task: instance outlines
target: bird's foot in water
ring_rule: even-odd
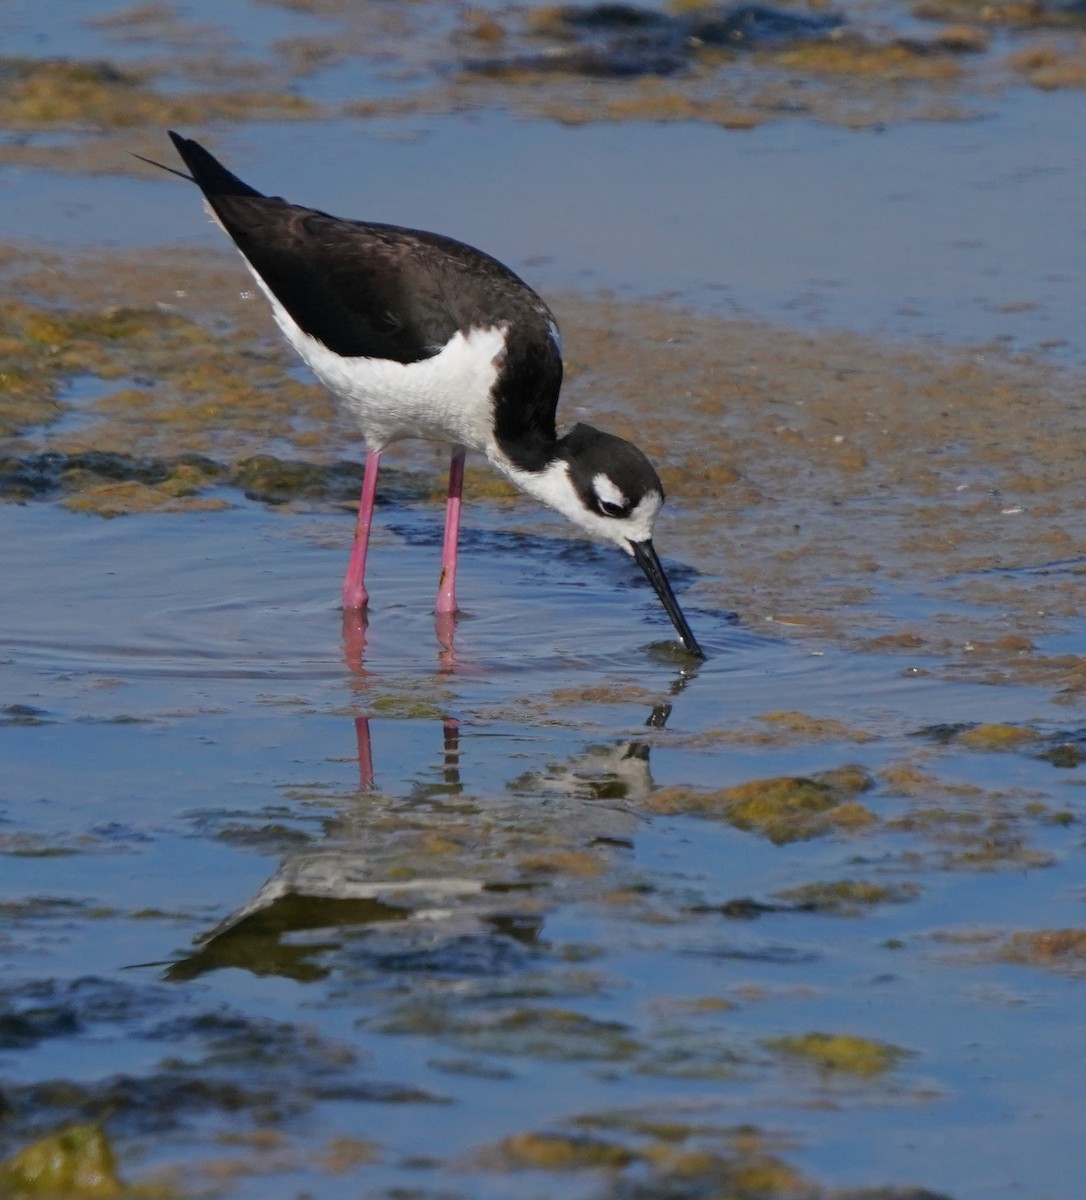
[[[359,612],[367,609],[369,597],[361,576],[355,573],[349,568],[343,581],[342,590],[342,605],[344,612]],[[352,553],[352,567],[355,557]]]

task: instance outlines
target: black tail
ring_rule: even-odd
[[[182,159],[191,172],[192,179],[209,199],[219,196],[235,196],[264,197],[262,193],[245,183],[229,171],[199,144],[172,131],[167,131]]]

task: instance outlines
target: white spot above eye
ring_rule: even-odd
[[[626,508],[630,502],[627,497],[608,475],[600,473],[593,477],[592,482],[593,489],[596,495],[602,503],[622,508]]]
[[[490,462],[525,492],[563,515],[591,538],[616,545],[629,555],[634,554],[631,543],[652,540],[654,521],[664,500],[659,491],[651,490],[645,493],[631,512],[624,517],[605,516],[591,509],[575,487],[570,477],[569,464],[563,460],[555,460],[541,471],[534,472],[518,469],[495,447],[487,451]],[[601,477],[618,493],[617,487],[609,477],[601,473],[593,479],[594,486]]]

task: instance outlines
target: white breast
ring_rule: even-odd
[[[254,271],[255,278],[270,301],[278,326],[320,381],[338,397],[358,423],[369,450],[380,450],[397,439],[416,438],[454,443],[485,452],[493,440],[493,389],[505,343],[506,327],[475,328],[455,335],[435,356],[410,364],[374,358],[340,356],[304,332]]]

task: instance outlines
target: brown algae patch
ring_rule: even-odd
[[[406,694],[381,696],[374,699],[369,706],[375,716],[394,719],[438,721],[442,720],[447,710],[439,703],[425,696]]]
[[[543,879],[558,875],[566,877],[587,878],[599,876],[604,873],[605,865],[598,856],[585,851],[558,850],[549,852],[536,852],[526,855],[519,860],[518,867],[520,874],[527,879]]]
[[[973,870],[1025,870],[1049,867],[1057,861],[1054,853],[1030,844],[1031,833],[1036,829],[1072,824],[1076,817],[1064,807],[1050,803],[1046,796],[1016,789],[992,790],[970,784],[945,780],[911,763],[897,763],[878,773],[886,797],[906,797],[909,803],[905,810],[885,820],[886,830],[915,835],[931,845],[935,856],[945,868]]]
[[[849,1034],[829,1034],[821,1032],[812,1032],[802,1035],[791,1035],[767,1039],[763,1043],[767,1049],[787,1059],[808,1064],[825,1074],[838,1074],[863,1078],[870,1078],[886,1074],[910,1056],[911,1052],[899,1046]]]
[[[834,718],[817,717],[795,710],[782,710],[763,713],[754,718],[754,724],[727,728],[715,728],[688,735],[676,735],[670,739],[670,744],[696,749],[720,746],[745,746],[768,747],[825,742],[851,742],[860,746],[878,739],[878,734]]]
[[[381,1157],[381,1149],[379,1143],[356,1136],[343,1135],[332,1138],[323,1149],[321,1160],[322,1169],[331,1174],[342,1174],[350,1172],[360,1166],[377,1162]]]
[[[139,1193],[123,1188],[117,1173],[115,1158],[109,1141],[100,1125],[75,1124],[39,1139],[0,1163],[0,1187],[5,1195],[15,1200],[60,1197],[76,1200],[99,1198],[134,1197]]]
[[[1010,71],[1020,75],[1031,85],[1041,90],[1054,90],[1064,88],[1086,89],[1086,38],[1080,33],[1073,36],[1064,35],[1058,38],[1048,37],[1033,41],[1028,45],[1009,54],[1005,61]]]
[[[316,116],[319,110],[312,102],[291,93],[272,94],[255,91],[239,91],[169,96],[154,89],[152,71],[120,67],[107,61],[0,58],[0,122],[8,129],[29,130],[63,128],[113,129],[151,126],[159,128],[249,117],[281,119]]]
[[[94,130],[96,140],[58,148],[45,141],[14,142],[0,149],[0,159],[61,169],[134,170],[123,154],[130,149],[155,156],[154,130],[244,120],[416,115],[500,109],[570,124],[600,121],[702,122],[738,130],[798,116],[866,128],[908,119],[948,120],[973,116],[994,89],[1024,82],[1043,88],[1083,86],[1081,18],[1068,6],[931,1],[919,7],[908,35],[896,34],[902,15],[883,6],[856,8],[674,4],[668,12],[626,4],[545,5],[526,10],[460,10],[451,25],[447,7],[421,0],[403,6],[328,3],[287,5],[326,22],[326,28],[281,39],[258,57],[237,54],[231,30],[212,21],[192,22],[167,5],[143,5],[90,19],[93,25],[126,45],[125,60],[0,58],[0,118],[10,130]],[[327,69],[355,65],[361,82],[338,100],[314,99],[313,79]],[[991,30],[1012,30],[1015,44],[1008,54],[1007,35],[992,37]],[[141,43],[148,53],[133,61],[130,48]],[[374,72],[397,86],[372,85]]]
[[[399,1012],[379,1022],[382,1032],[396,1034],[428,1034],[447,1039],[471,1053],[537,1058],[547,1061],[614,1063],[631,1061],[642,1050],[642,1044],[624,1023],[598,1020],[572,1010],[536,1006],[521,1006],[496,1010],[482,1015],[458,1014],[446,1007],[431,1003],[402,1006]]]
[[[482,1150],[476,1164],[490,1170],[600,1171],[619,1178],[632,1171],[649,1178],[641,1183],[647,1194],[662,1195],[681,1189],[683,1196],[776,1197],[780,1200],[817,1200],[821,1193],[782,1159],[752,1151],[730,1154],[706,1147],[677,1145],[683,1138],[678,1126],[667,1131],[669,1136],[643,1141],[633,1146],[579,1132],[566,1134],[525,1132],[507,1137],[495,1146]]]
[[[904,119],[961,119],[977,97],[1014,77],[981,24],[959,15],[905,36],[886,31],[896,15],[879,18],[875,11],[800,10],[768,6],[694,4],[674,5],[664,12],[634,5],[574,4],[536,8],[518,18],[505,14],[467,14],[458,36],[461,71],[449,90],[463,104],[483,106],[501,94],[504,103],[572,125],[601,120],[702,121],[737,130],[798,113],[849,126],[866,126]],[[434,105],[450,102],[441,89],[431,90]]]
[[[0,433],[7,437],[31,425],[46,423],[60,413],[59,393],[66,384],[82,375],[95,375],[104,380],[121,377],[125,372],[119,362],[143,359],[146,367],[152,367],[151,348],[185,325],[163,310],[114,304],[85,307],[75,305],[62,309],[32,298],[8,296],[0,304]]]
[[[850,334],[804,335],[756,323],[697,316],[664,306],[560,295],[554,303],[567,334],[567,381],[559,414],[564,421],[586,418],[638,441],[659,466],[670,500],[664,515],[669,553],[705,565],[691,599],[741,614],[750,625],[791,614],[773,629],[796,639],[830,639],[903,658],[956,654],[953,670],[996,681],[1021,679],[1051,685],[1072,702],[1086,689],[1086,670],[1077,656],[1046,657],[1032,649],[1036,638],[1078,613],[1080,580],[1074,573],[999,574],[1005,567],[1085,558],[1074,423],[1078,377],[1030,360],[885,346]],[[245,278],[231,255],[182,253],[85,255],[70,260],[10,249],[0,260],[9,336],[0,338],[0,362],[8,386],[0,389],[0,455],[23,461],[28,453],[110,451],[163,462],[184,454],[204,456],[256,498],[277,504],[317,496],[352,504],[361,440],[324,389],[298,378],[262,301],[243,298]],[[972,609],[939,614],[917,626],[879,608],[879,590],[906,579],[929,583],[959,577]],[[174,470],[172,481],[139,479],[167,496],[112,488],[85,503],[104,512],[191,504],[201,491]],[[768,738],[865,740],[867,733],[801,714],[769,713],[761,718]],[[428,503],[440,497],[434,450],[409,444],[402,453],[425,472],[384,473],[381,487]],[[514,508],[524,502],[480,467],[481,494]],[[89,378],[102,385],[80,405],[66,399],[72,385]],[[569,536],[563,520],[544,516],[532,528]],[[1028,478],[1027,504],[1008,520],[1005,501],[1020,496]],[[655,406],[657,395],[675,396],[675,404]]]
[[[700,791],[679,786],[660,789],[649,798],[649,805],[654,811],[664,813],[684,813],[725,820],[741,829],[758,833],[779,845],[833,833],[846,833],[869,829],[878,822],[874,814],[855,799],[874,785],[872,778],[860,767],[847,766],[808,777],[780,777],[758,780],[713,791]]]
[[[1013,933],[1006,938],[997,951],[997,957],[1002,961],[1079,974],[1086,972],[1086,929],[1066,928]]]
[[[994,962],[1026,966],[1078,977],[1086,975],[1086,929],[1070,927],[1007,931],[984,929],[942,931],[932,936],[938,945],[954,947],[956,952],[949,960],[964,965],[988,964]]]
[[[879,884],[864,880],[845,879],[832,882],[816,882],[776,892],[773,897],[795,905],[804,910],[843,916],[860,916],[873,907],[885,904],[901,904],[915,899],[921,894],[922,888],[916,883]]]
[[[635,683],[617,680],[605,685],[589,685],[553,689],[548,695],[548,699],[558,706],[578,706],[583,704],[602,705],[632,705],[641,706],[654,704],[658,698],[658,694]]]
[[[191,481],[185,480],[152,486],[134,480],[130,481],[86,485],[73,495],[66,496],[60,503],[73,512],[93,513],[105,517],[111,517],[151,512],[216,511],[229,507],[228,500],[196,496],[197,487]]]
[[[288,373],[292,361],[263,318],[238,297],[238,276],[220,270],[212,259],[166,253],[143,266],[121,254],[70,261],[17,255],[8,263],[3,280],[9,295],[4,316],[12,336],[0,344],[4,372],[50,393],[55,405],[47,416],[63,415],[63,389],[87,376],[102,381],[101,395],[79,409],[79,431],[51,433],[47,448],[71,452],[90,449],[161,455],[214,450],[220,459],[258,451],[292,437],[303,446],[318,428],[337,425],[334,401],[317,385],[299,383]],[[5,387],[0,393],[0,428],[12,435],[40,422],[23,414]]]
[[[68,453],[50,451],[21,456],[0,456],[0,497],[21,500],[60,494],[61,503],[73,511],[94,512],[107,517],[150,511],[214,510],[230,506],[222,497],[205,497],[200,494],[209,488],[237,487],[249,499],[276,506],[310,501],[341,502],[349,507],[356,504],[361,468],[350,462],[322,463],[279,459],[271,455],[249,456],[227,466],[202,455],[187,454],[147,459],[119,452],[92,450]],[[417,497],[413,474],[390,468],[381,491],[383,496]]]
[[[850,741],[860,744],[873,740],[876,735],[832,718],[816,717],[797,711],[766,712],[757,719],[783,737],[803,741]]]
[[[665,1105],[648,1110],[636,1109],[584,1113],[568,1121],[569,1131],[522,1131],[482,1150],[472,1159],[472,1166],[495,1171],[544,1170],[565,1173],[576,1170],[602,1172],[609,1181],[607,1195],[681,1196],[699,1200],[728,1196],[741,1200],[828,1200],[832,1193],[801,1173],[780,1154],[788,1139],[753,1125],[724,1125],[710,1106]],[[889,1189],[877,1193],[887,1199],[910,1194]]]
[[[968,749],[994,751],[1027,749],[1039,740],[1040,736],[1037,730],[1024,726],[988,723],[977,725],[962,731],[958,736],[957,741]]]
[[[803,1200],[818,1196],[818,1191],[798,1170],[779,1158],[767,1156],[729,1157],[709,1151],[669,1152],[668,1148],[646,1149],[646,1157],[656,1168],[658,1185],[663,1187],[670,1178],[691,1184],[707,1197],[721,1194],[718,1188],[727,1189],[723,1194],[741,1197],[778,1197],[782,1200]]]
[[[480,1162],[492,1169],[511,1170],[525,1169],[542,1170],[614,1170],[629,1166],[637,1157],[623,1146],[600,1139],[583,1136],[553,1134],[519,1133],[506,1138],[495,1147],[480,1154]]]

